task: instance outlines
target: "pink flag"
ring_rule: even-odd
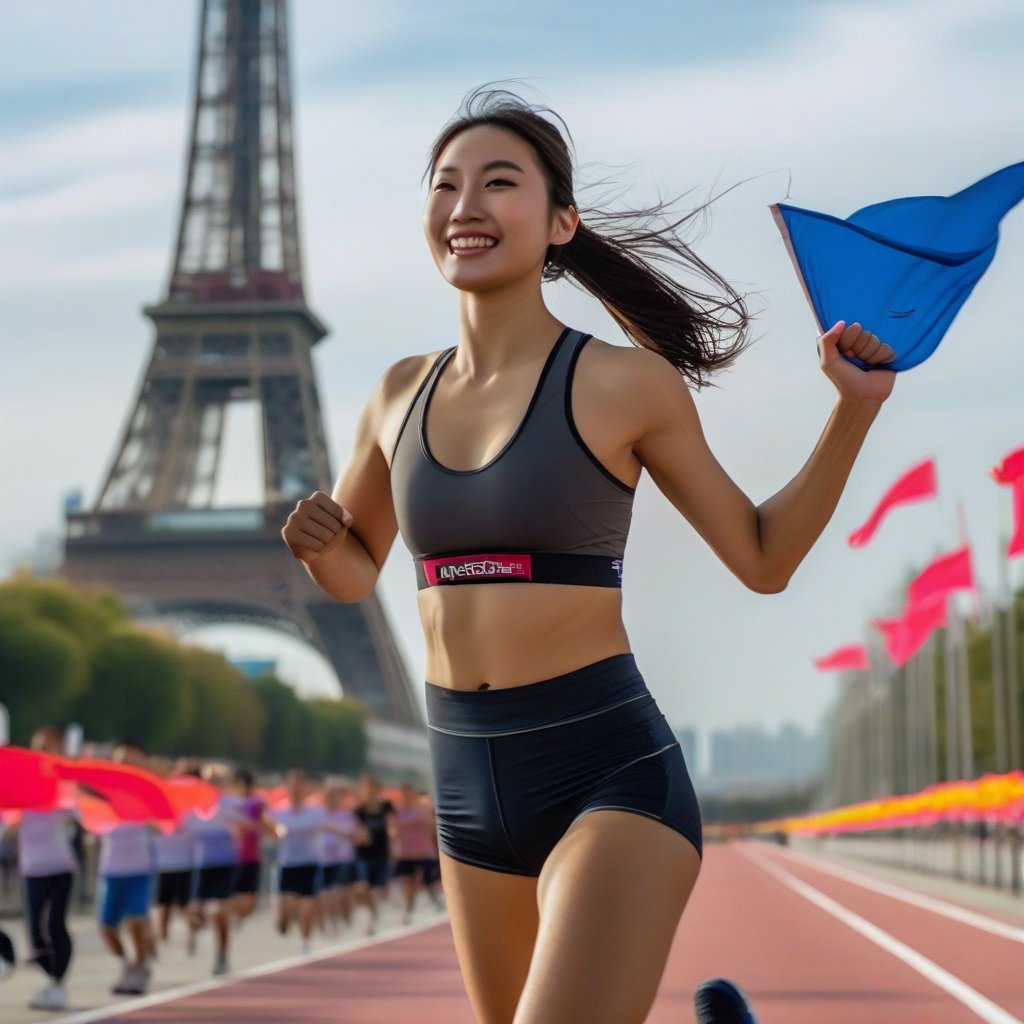
[[[971,561],[970,545],[965,546],[935,559],[909,584],[907,592],[907,607],[919,604],[932,598],[937,598],[956,590],[975,590],[975,584]]]
[[[947,621],[946,617],[947,603],[944,594],[939,597],[925,600],[908,606],[902,617],[895,619],[875,619],[872,623],[885,634],[885,647],[894,664],[900,666],[906,663],[921,647],[935,629],[944,627]]]
[[[814,660],[815,667],[823,671],[851,669],[867,670],[869,666],[867,651],[863,644],[856,644],[839,648],[828,655]]]
[[[1024,554],[1024,474],[1013,481],[1013,508],[1014,530],[1008,548],[1007,557],[1012,558]]]
[[[995,481],[1001,484],[1011,483],[1024,476],[1024,446],[1011,452],[998,464],[990,469],[990,474]]]
[[[928,459],[909,470],[894,483],[885,494],[865,524],[849,535],[848,545],[855,548],[865,545],[875,533],[886,513],[896,505],[936,496],[937,492],[937,483],[934,459]]]
[[[1010,453],[997,465],[990,469],[990,474],[997,483],[1011,485],[1013,489],[1013,533],[1008,546],[1007,557],[1011,558],[1024,554],[1024,446]]]

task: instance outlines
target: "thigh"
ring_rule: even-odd
[[[456,949],[465,986],[479,1024],[511,1024],[528,973],[538,925],[537,881],[535,877],[488,870],[456,860],[442,853],[440,859],[442,881]]]
[[[698,876],[701,859],[694,845],[677,831],[643,814],[606,809],[590,811],[577,820],[551,852],[538,881],[540,924],[530,970],[515,1017],[515,1024],[566,1024],[584,1019],[590,1024],[642,1024],[655,998],[678,922]]]

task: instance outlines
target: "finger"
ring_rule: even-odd
[[[330,496],[323,492],[318,492],[311,497],[315,505],[334,517],[339,523],[344,525],[346,510]]]
[[[818,338],[819,346],[823,343],[827,344],[835,341],[843,332],[846,327],[845,321],[840,320],[826,332]]]
[[[306,521],[314,522],[323,526],[335,534],[346,528],[346,524],[340,520],[337,516],[328,512],[318,506],[309,510],[306,517]]]
[[[838,346],[844,353],[848,353],[857,343],[863,331],[863,327],[860,323],[856,322],[846,328],[838,342]]]
[[[289,532],[288,539],[289,544],[293,546],[300,546],[305,547],[315,552],[319,552],[325,545],[326,541],[302,529],[297,529]]]
[[[863,361],[870,361],[872,357],[877,351],[881,343],[875,335],[868,331],[863,331],[848,351]]]
[[[341,529],[332,529],[317,522],[313,522],[308,519],[303,519],[295,525],[310,537],[314,537],[323,544],[330,544],[340,533]]]

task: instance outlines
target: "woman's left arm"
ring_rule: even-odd
[[[756,507],[722,468],[706,443],[693,399],[677,371],[663,360],[647,361],[639,371],[645,379],[644,426],[632,449],[661,491],[690,522],[729,569],[750,589],[764,594],[782,591],[830,520],[867,433],[882,404],[891,393],[896,373],[882,369],[864,370],[840,356],[840,350],[874,366],[894,359],[894,352],[858,324],[846,325],[841,321],[819,339],[821,368],[838,390],[835,407],[810,457],[793,479],[774,495]]]

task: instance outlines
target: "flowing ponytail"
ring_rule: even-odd
[[[699,389],[711,373],[729,366],[749,343],[750,319],[743,296],[699,258],[680,237],[681,228],[707,208],[707,204],[672,221],[667,217],[670,201],[643,209],[619,211],[579,207],[574,197],[572,156],[560,129],[543,115],[555,117],[572,140],[564,121],[548,108],[529,104],[511,91],[481,87],[468,94],[456,116],[444,127],[431,148],[428,173],[432,172],[443,150],[456,135],[479,124],[501,127],[520,136],[533,147],[548,179],[551,203],[557,207],[576,206],[581,219],[571,242],[548,248],[542,279],[548,282],[566,278],[598,299],[635,345],[660,353]],[[683,267],[703,278],[721,294],[686,289],[654,262]]]

